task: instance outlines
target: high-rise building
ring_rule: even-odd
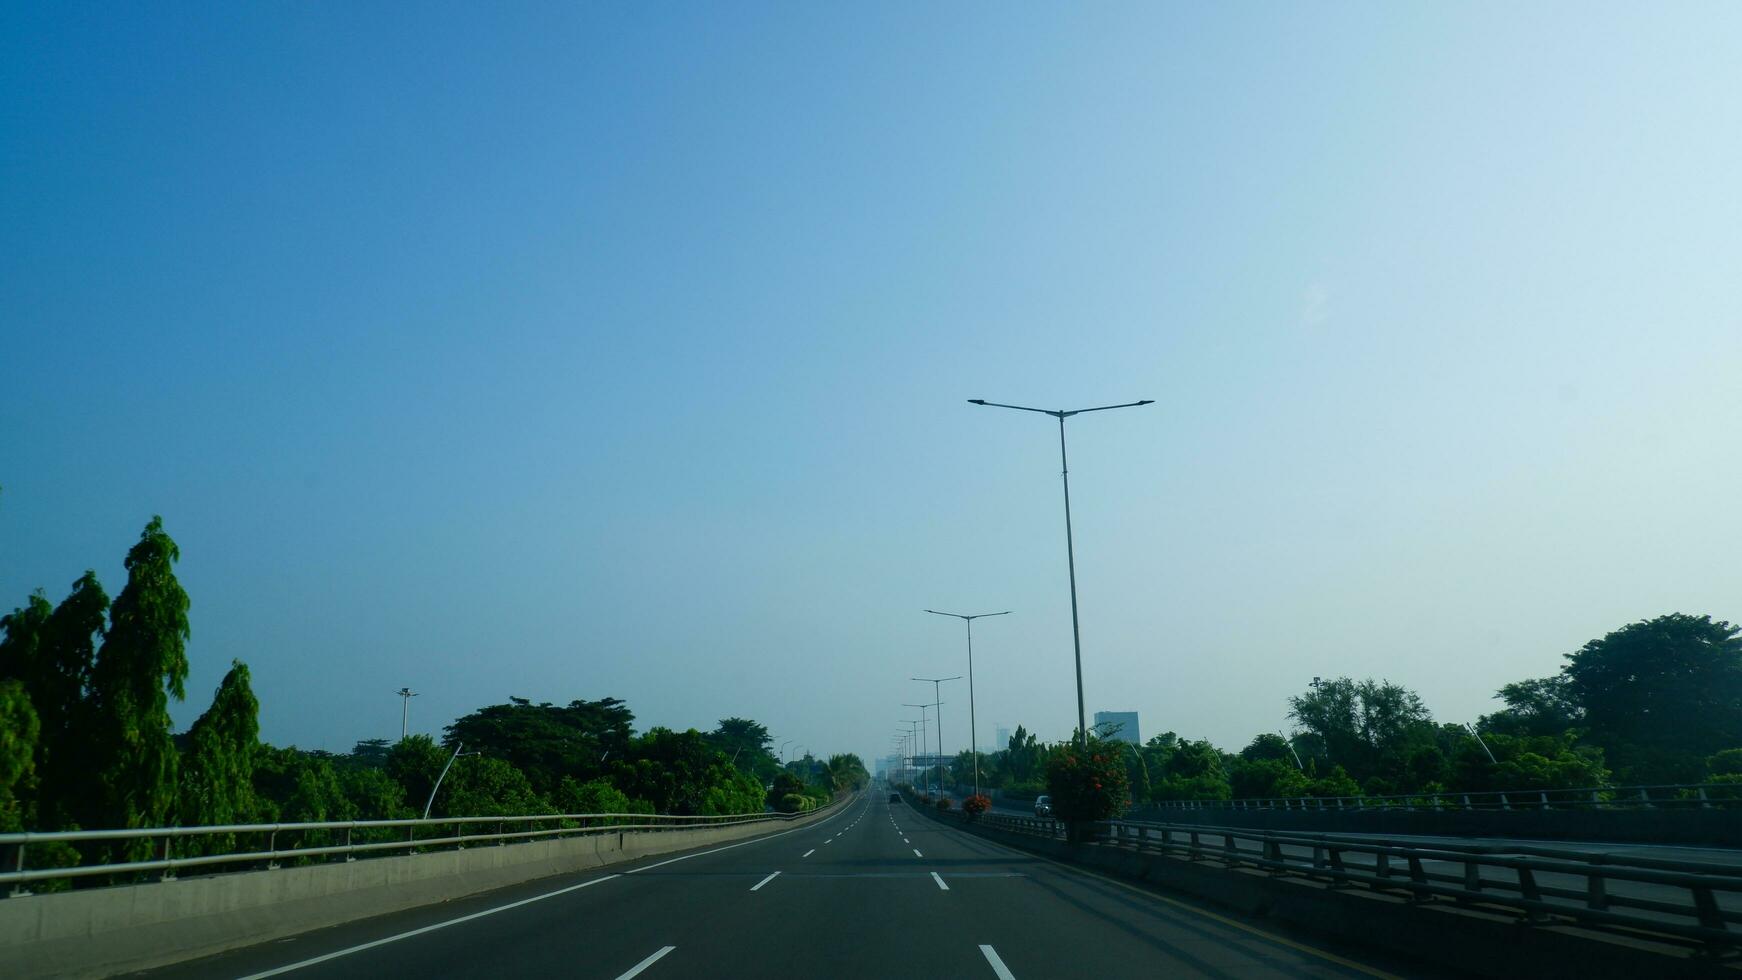
[[[996,741],[993,751],[999,751],[1007,749],[1013,732],[1007,727],[999,726],[995,728],[996,734]]]
[[[1142,744],[1139,728],[1139,712],[1097,711],[1094,716],[1094,731],[1102,737],[1128,742],[1137,745]]]

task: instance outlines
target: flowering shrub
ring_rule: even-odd
[[[968,796],[963,802],[962,809],[971,817],[976,817],[990,809],[991,801],[988,797],[982,794]]]
[[[940,796],[936,801],[936,808],[941,812],[951,810],[951,802],[949,798]]]
[[[1074,743],[1062,747],[1051,755],[1047,763],[1046,778],[1055,816],[1066,821],[1097,821],[1116,817],[1131,805],[1126,767],[1118,754],[1120,746],[1092,739],[1086,750]]]

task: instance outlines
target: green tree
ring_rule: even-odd
[[[170,732],[168,697],[183,700],[188,667],[185,645],[189,635],[189,599],[174,575],[173,566],[180,556],[178,547],[163,529],[161,517],[154,517],[125,559],[129,580],[112,605],[110,626],[98,652],[91,673],[91,727],[96,736],[94,753],[102,789],[98,826],[129,828],[163,825],[175,804],[178,758]],[[133,851],[146,845],[137,841]]]
[[[1742,742],[1742,629],[1725,622],[1677,613],[1631,624],[1592,641],[1568,656],[1563,670],[1572,699],[1582,707],[1590,741],[1602,747],[1625,782],[1692,781],[1702,777],[1704,757]]]
[[[706,736],[709,743],[743,772],[772,775],[778,764],[769,748],[773,739],[764,725],[748,719],[732,717],[720,720],[718,727]]]
[[[238,659],[217,688],[210,708],[196,720],[186,736],[181,761],[179,816],[181,825],[212,825],[250,822],[256,815],[253,783],[254,763],[258,750],[258,702],[251,689],[249,669]]]
[[[99,792],[92,755],[94,747],[87,697],[97,638],[104,632],[109,599],[91,571],[73,583],[70,594],[52,611],[40,591],[31,597],[27,606],[0,620],[7,637],[0,641],[0,676],[19,679],[39,718],[40,733],[35,752],[35,812],[31,818],[33,829],[51,829],[69,826],[94,810]]]
[[[1517,736],[1556,735],[1584,724],[1584,714],[1568,677],[1563,674],[1544,678],[1530,679],[1505,685],[1495,695],[1507,705],[1503,710],[1481,717],[1477,725],[1482,731]]]
[[[1366,680],[1358,682],[1346,677],[1324,682],[1301,695],[1290,698],[1290,716],[1324,747],[1326,761],[1341,765],[1358,781],[1384,780],[1384,792],[1404,783],[1410,746],[1434,738],[1431,716],[1417,694],[1387,681]]]
[[[445,729],[443,743],[450,751],[459,742],[469,751],[482,751],[485,757],[505,760],[525,774],[537,793],[548,796],[566,775],[583,781],[608,772],[610,760],[622,760],[629,747],[633,715],[620,699],[606,698],[594,701],[575,700],[562,707],[548,703],[534,704],[525,698],[511,697],[509,704],[486,706],[458,719]]]
[[[40,724],[22,683],[15,679],[0,680],[0,831],[22,831],[25,814],[19,791],[28,788],[35,769],[35,751],[40,732]]]

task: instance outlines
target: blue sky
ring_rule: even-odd
[[[259,4],[237,8],[10,5],[0,15],[0,600],[14,606],[40,585],[56,600],[87,566],[118,591],[124,551],[155,512],[183,547],[180,575],[193,597],[189,722],[233,657],[252,665],[269,740],[337,750],[396,730],[399,686],[422,690],[412,717],[422,731],[504,698],[626,697],[643,725],[701,726],[742,714],[822,751],[878,752],[924,690],[906,677],[964,672],[960,628],[922,608],[1015,609],[978,632],[976,681],[983,742],[996,722],[1063,738],[1075,716],[1056,451],[1050,420],[968,407],[967,397],[1064,407],[1153,397],[1153,407],[1075,420],[1071,440],[1088,709],[1139,709],[1146,735],[1165,727],[1232,747],[1285,723],[1286,699],[1315,675],[1381,676],[1415,688],[1444,720],[1473,719],[1503,682],[1553,672],[1562,653],[1629,621],[1676,610],[1741,620],[1742,433],[1742,14],[1733,5],[1111,5],[637,6]],[[945,742],[961,745],[966,692],[945,691]]]

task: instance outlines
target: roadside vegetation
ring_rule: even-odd
[[[1090,756],[1119,760],[1124,768],[1124,793],[1132,806],[1170,801],[1414,795],[1700,783],[1733,784],[1714,792],[1742,794],[1742,630],[1707,616],[1672,614],[1626,625],[1567,654],[1558,674],[1506,684],[1495,694],[1502,707],[1467,726],[1436,721],[1416,692],[1387,680],[1336,678],[1320,682],[1287,702],[1293,733],[1260,733],[1236,752],[1164,731],[1138,746],[1096,734]],[[1029,800],[1044,792],[1062,800],[1081,798],[1082,765],[1070,743],[1044,744],[1019,725],[1005,748],[980,757],[981,784],[1010,799]],[[955,773],[972,772],[973,758],[963,751],[953,763]],[[1097,802],[1083,806],[1098,811],[1109,804]]]
[[[636,734],[630,709],[615,697],[555,704],[520,698],[479,708],[448,725],[440,742],[424,735],[360,741],[348,754],[275,746],[259,741],[258,706],[246,664],[234,660],[207,709],[186,732],[172,732],[169,699],[185,700],[190,599],[173,574],[180,550],[154,517],[126,557],[127,583],[112,601],[92,571],[79,578],[57,605],[39,590],[0,622],[0,830],[109,829],[249,823],[418,818],[429,804],[431,817],[593,813],[714,815],[809,810],[825,804],[838,792],[864,786],[869,776],[855,754],[777,762],[766,727],[747,718],[725,717],[710,731],[653,728]],[[32,847],[33,864],[69,857],[72,848]],[[85,859],[144,858],[128,850],[91,847]],[[216,852],[226,841],[204,839],[197,846]]]

